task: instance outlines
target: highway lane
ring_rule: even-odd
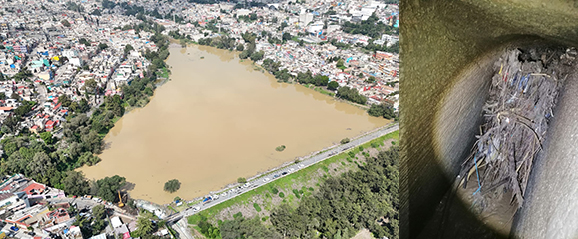
[[[253,189],[267,184],[268,183],[292,173],[296,172],[340,153],[358,146],[374,139],[399,130],[399,124],[395,124],[384,127],[351,140],[349,143],[334,146],[321,153],[315,153],[312,155],[300,158],[301,162],[291,164],[287,166],[268,173],[248,182],[242,186],[232,189],[223,192],[223,191],[213,194],[213,200],[206,203],[199,203],[190,207],[179,213],[168,216],[166,220],[170,222],[178,220],[184,217],[187,217],[209,208],[235,197]]]

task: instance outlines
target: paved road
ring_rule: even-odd
[[[228,200],[248,191],[266,184],[277,179],[317,163],[342,152],[360,145],[377,138],[396,131],[399,129],[399,124],[387,126],[352,140],[348,144],[337,145],[325,151],[325,152],[308,157],[300,158],[301,162],[287,166],[269,173],[234,189],[229,190],[225,192],[219,193],[213,195],[213,200],[207,203],[201,203],[194,205],[179,213],[171,215],[166,218],[166,221],[173,222],[197,213],[211,207]]]

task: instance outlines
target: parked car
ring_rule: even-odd
[[[271,179],[267,178],[263,178],[265,179],[262,181],[267,182]]]
[[[282,172],[282,176],[283,175],[289,174],[286,172]]]

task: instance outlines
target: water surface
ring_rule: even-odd
[[[176,196],[188,199],[207,194],[235,181],[239,177],[248,177],[296,158],[335,144],[345,137],[352,137],[386,124],[388,120],[368,116],[365,111],[302,86],[277,82],[272,75],[256,71],[250,61],[240,62],[234,53],[208,47],[192,46],[186,49],[171,48],[168,63],[171,67],[171,81],[157,89],[154,96],[146,107],[130,111],[117,122],[105,139],[110,146],[100,156],[103,161],[94,166],[81,168],[88,178],[100,178],[117,174],[127,178],[135,187],[130,193],[132,197],[164,204],[169,202]],[[182,183],[180,190],[172,194],[163,191],[163,184],[174,177]],[[275,151],[276,146],[287,145],[283,152]]]

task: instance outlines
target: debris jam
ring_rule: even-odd
[[[495,202],[500,201],[504,195],[511,195],[510,203],[517,208],[522,206],[530,172],[534,161],[544,142],[550,120],[555,117],[553,109],[556,105],[558,93],[563,86],[569,72],[575,69],[575,59],[578,55],[575,49],[555,48],[550,48],[513,49],[506,51],[494,65],[495,73],[492,78],[488,98],[483,108],[484,123],[480,127],[480,134],[476,136],[477,140],[469,157],[463,162],[460,175],[465,189],[467,183],[477,184],[477,189],[473,194],[473,205],[482,209]]]

